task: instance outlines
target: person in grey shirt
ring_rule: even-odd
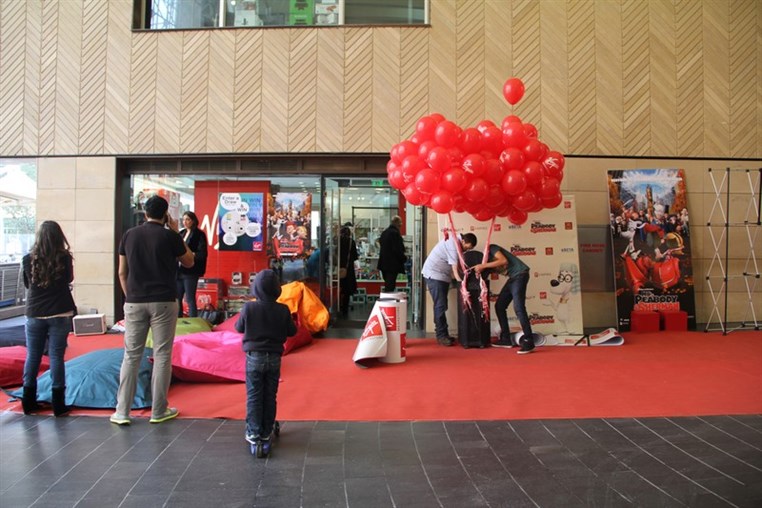
[[[461,280],[461,276],[458,269],[459,263],[455,239],[445,238],[437,243],[427,257],[422,269],[422,275],[433,301],[433,309],[436,339],[439,344],[445,346],[452,346],[456,340],[449,336],[446,314],[448,307],[448,293],[452,279]],[[477,243],[477,238],[472,232],[456,236],[463,251],[473,250]]]

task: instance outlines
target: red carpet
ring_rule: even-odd
[[[529,355],[517,355],[515,349],[470,349],[438,347],[433,339],[409,339],[405,364],[376,364],[367,369],[359,369],[351,360],[357,341],[349,339],[321,339],[284,357],[277,418],[284,420],[388,421],[393,420],[469,420],[710,415],[715,414],[762,414],[762,332],[738,331],[723,337],[719,333],[683,333],[625,334],[626,345],[618,347],[544,347]],[[186,418],[245,418],[245,387],[243,383],[205,384],[174,383],[170,392],[170,401]],[[120,347],[121,336],[108,335],[93,337],[71,337],[68,357],[76,356],[97,347]],[[3,402],[0,409],[20,410],[20,404]],[[73,413],[107,415],[109,411],[77,410]],[[133,412],[134,416],[147,416],[147,411]]]

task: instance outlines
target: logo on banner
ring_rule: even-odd
[[[553,315],[542,315],[538,313],[531,313],[529,317],[532,325],[547,324],[553,324],[555,321]]]
[[[545,252],[545,253],[547,256],[551,256],[554,254],[554,250],[553,247],[546,247]]]
[[[536,221],[531,224],[530,232],[535,233],[547,233],[556,232],[556,224],[546,224],[539,221]]]
[[[548,299],[547,298],[547,292],[543,291],[542,290],[539,294],[539,298],[542,300]]]
[[[382,324],[377,314],[373,313],[370,317],[363,332],[360,338],[361,342],[367,339],[379,339],[383,338]]]
[[[574,253],[575,251],[574,247],[563,247],[561,250],[562,253]]]
[[[510,248],[510,252],[517,257],[522,256],[536,256],[536,249],[533,247],[523,247],[517,244],[515,244]]]
[[[663,294],[659,295],[644,290],[634,296],[634,310],[643,311],[675,311],[680,310],[680,304],[678,295],[674,294]]]
[[[395,305],[393,306],[383,306],[379,307],[385,326],[387,331],[397,331],[397,306]]]
[[[573,223],[571,222],[565,222],[564,227],[565,230],[573,230]]]
[[[570,209],[571,207],[571,202],[569,201],[564,201],[564,208],[566,209]]]
[[[501,231],[501,224],[499,223],[495,223],[493,229],[493,230],[497,232]]]

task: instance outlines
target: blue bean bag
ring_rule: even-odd
[[[116,396],[119,384],[119,375],[124,349],[111,349],[97,350],[74,358],[66,362],[66,405],[87,408],[116,408]],[[136,392],[131,409],[146,408],[152,405],[151,386],[152,363],[148,360],[153,351],[146,347],[139,371]],[[51,380],[50,373],[46,372],[38,378],[38,401],[50,402],[51,396]],[[10,394],[17,398],[22,397],[22,390],[20,389]]]

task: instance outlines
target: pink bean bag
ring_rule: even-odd
[[[21,386],[23,383],[23,371],[27,350],[25,346],[0,347],[0,386],[5,387],[10,387]],[[43,355],[40,367],[40,374],[49,369],[49,358]]]

